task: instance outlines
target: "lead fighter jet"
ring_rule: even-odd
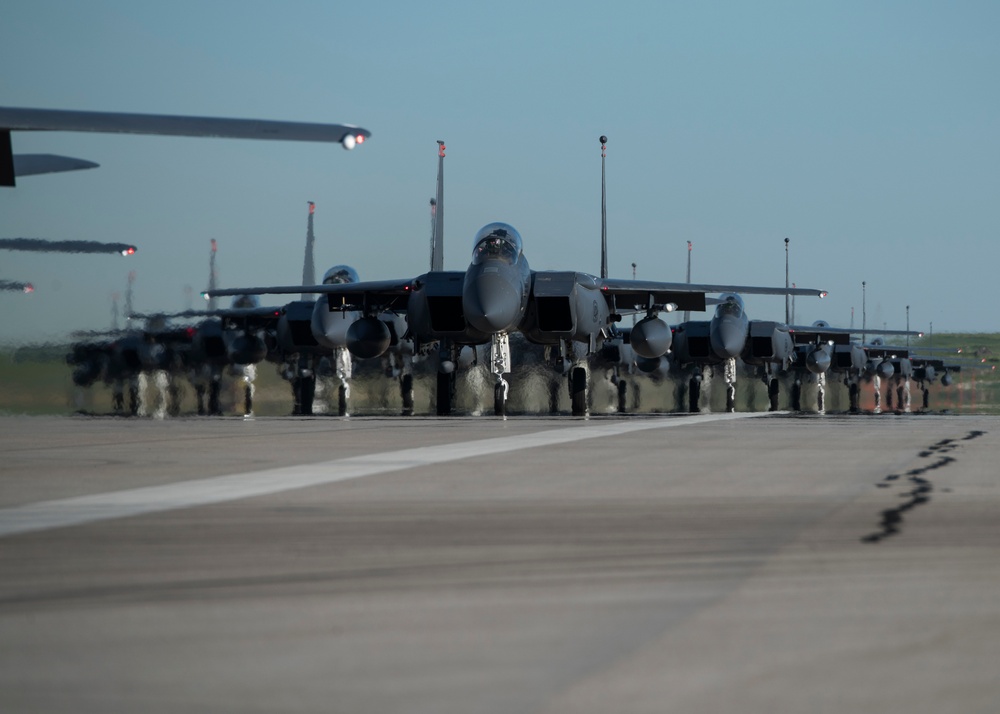
[[[517,229],[500,221],[486,225],[475,235],[472,261],[466,271],[431,271],[415,278],[330,285],[245,288],[209,291],[208,296],[302,292],[326,294],[328,311],[357,311],[361,315],[348,327],[347,346],[353,355],[363,358],[377,357],[388,349],[392,335],[380,315],[387,313],[406,314],[407,336],[417,344],[439,341],[442,367],[438,382],[438,413],[450,413],[451,398],[449,382],[460,346],[489,344],[489,367],[494,377],[494,410],[497,415],[505,414],[509,386],[503,376],[511,371],[509,333],[519,331],[531,342],[555,346],[579,359],[598,350],[603,342],[617,334],[616,325],[624,314],[646,313],[629,332],[632,349],[642,357],[659,358],[671,348],[671,328],[657,316],[677,309],[704,311],[707,293],[727,292],[824,296],[826,291],[798,288],[780,288],[605,279],[573,271],[531,271]],[[586,369],[575,367],[571,379],[586,379]]]

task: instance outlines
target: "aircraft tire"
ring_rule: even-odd
[[[495,416],[506,416],[506,411],[505,386],[502,384],[498,384],[494,386],[494,412]]]
[[[404,374],[401,378],[400,384],[402,403],[402,416],[412,416],[414,411],[413,378],[411,374]]]
[[[772,411],[778,411],[779,403],[779,394],[780,384],[777,378],[772,378],[769,383],[768,388],[768,393],[770,405],[769,410]]]
[[[627,403],[628,383],[623,379],[619,379],[617,386],[618,390],[618,411],[624,414],[627,410]]]
[[[572,416],[585,416],[587,413],[587,372],[585,368],[581,367],[575,367],[571,370],[570,381],[570,387],[572,411]]]
[[[437,415],[442,416],[451,415],[454,387],[454,372],[448,373],[438,372],[437,377],[437,396],[436,411]]]
[[[698,413],[699,408],[701,380],[696,377],[692,377],[689,382],[688,394],[689,400],[689,412],[694,413]]]
[[[209,385],[208,408],[208,414],[214,416],[220,416],[222,413],[220,402],[221,379],[213,379]]]
[[[301,377],[298,384],[300,392],[299,402],[302,415],[313,415],[313,402],[315,394],[315,376],[308,377]]]
[[[341,384],[338,389],[338,416],[348,416],[348,405],[347,388],[345,385]]]

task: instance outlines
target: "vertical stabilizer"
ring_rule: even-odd
[[[436,199],[432,208],[434,219],[431,252],[431,271],[443,271],[443,225],[444,215],[443,184],[443,168],[446,146],[442,140],[438,140],[439,150],[439,161],[437,183]]]
[[[315,242],[314,229],[314,221],[315,203],[308,200],[308,212],[306,241],[303,270],[302,279],[302,285],[316,285],[314,257],[314,246]],[[311,300],[315,298],[313,294],[301,293],[301,301]]]

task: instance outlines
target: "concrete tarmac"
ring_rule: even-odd
[[[1000,418],[933,415],[819,416],[676,416],[623,418],[349,418],[218,419],[0,418],[0,712],[404,712],[418,714],[540,712],[995,712],[1000,698]]]

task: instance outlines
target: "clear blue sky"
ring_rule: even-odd
[[[0,189],[0,236],[135,242],[141,249],[135,258],[9,253],[0,254],[0,279],[32,281],[35,294],[0,293],[2,341],[51,339],[110,325],[111,293],[124,291],[128,270],[136,270],[135,308],[146,311],[180,309],[207,284],[209,239],[218,239],[221,285],[296,284],[301,276],[308,199],[316,202],[317,269],[348,262],[367,280],[417,275],[428,268],[429,200],[435,189],[437,138],[446,140],[446,269],[465,269],[476,229],[493,220],[508,221],[520,230],[533,268],[599,271],[601,134],[608,135],[608,225],[612,276],[629,277],[633,261],[642,279],[684,280],[686,241],[694,241],[693,279],[700,282],[784,284],[784,237],[790,237],[793,281],[832,292],[825,301],[799,299],[796,320],[848,324],[852,305],[860,325],[862,280],[867,281],[868,324],[902,327],[908,304],[913,327],[941,331],[1000,331],[993,298],[1000,255],[996,201],[1000,191],[1000,4],[993,2],[839,2],[588,3],[70,2],[6,0],[0,9],[0,105],[355,123],[374,132],[370,142],[350,153],[330,145],[63,133],[14,133],[14,153],[60,153],[100,162],[99,170],[23,178],[16,189]],[[783,298],[748,298],[752,317],[782,319]]]

